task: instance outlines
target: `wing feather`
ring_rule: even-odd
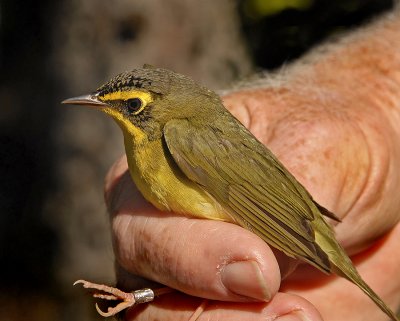
[[[178,166],[187,177],[196,183],[216,199],[229,214],[235,222],[259,235],[263,240],[292,257],[302,258],[325,272],[329,272],[330,264],[327,256],[316,243],[311,221],[314,220],[315,211],[319,211],[309,194],[268,150],[237,121],[232,117],[226,119],[223,130],[210,124],[199,126],[185,119],[175,119],[168,122],[164,128],[164,138],[168,149]]]

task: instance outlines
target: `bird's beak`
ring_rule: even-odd
[[[99,100],[96,94],[91,94],[89,95],[84,95],[67,99],[61,102],[62,104],[79,105],[83,105],[97,107],[103,107],[108,106],[107,104]]]

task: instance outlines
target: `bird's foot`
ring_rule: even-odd
[[[112,301],[122,301],[115,306],[108,308],[107,312],[102,311],[96,303],[96,309],[100,315],[104,317],[108,317],[113,316],[127,308],[134,306],[138,304],[147,303],[153,301],[155,297],[161,295],[175,291],[172,289],[167,287],[154,290],[147,288],[138,290],[131,292],[124,292],[116,288],[108,286],[102,284],[98,284],[90,282],[83,280],[77,280],[73,285],[82,284],[84,288],[94,290],[93,297],[105,300]]]

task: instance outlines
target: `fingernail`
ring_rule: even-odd
[[[275,319],[275,321],[312,321],[301,311],[295,311],[288,314],[287,314],[280,316]]]
[[[266,281],[263,276],[258,264],[254,261],[240,261],[226,265],[221,272],[221,278],[222,282],[227,289],[236,294],[258,300],[265,301],[269,301],[271,298],[271,292]]]

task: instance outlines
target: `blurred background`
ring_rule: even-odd
[[[189,75],[199,82],[214,89],[224,89],[237,80],[258,71],[276,69],[300,56],[315,45],[328,37],[356,27],[394,6],[391,0],[221,0],[113,0],[26,1],[0,0],[0,319],[9,321],[26,320],[102,320],[95,312],[92,299],[80,288],[72,288],[75,279],[83,278],[113,284],[113,258],[108,219],[103,200],[103,180],[108,168],[123,152],[121,135],[116,125],[102,114],[84,108],[61,106],[60,101],[68,97],[88,93],[117,73],[141,66],[145,63],[168,68]]]

